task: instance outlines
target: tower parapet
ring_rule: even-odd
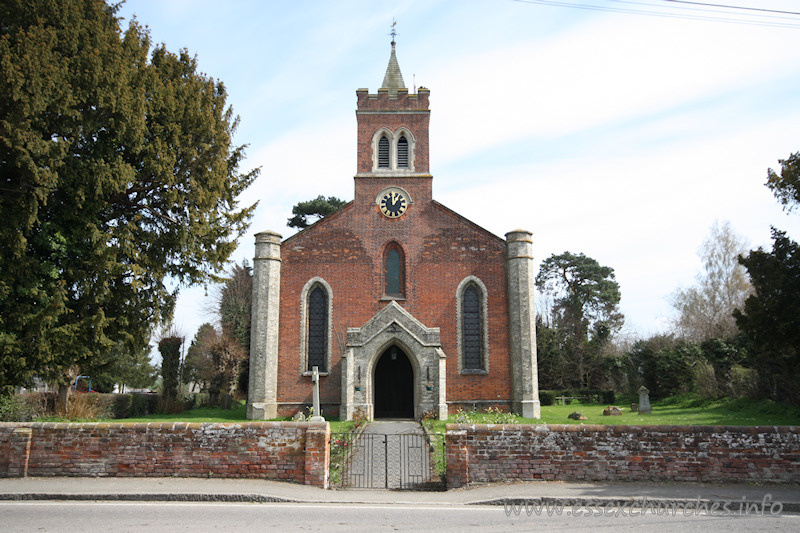
[[[377,94],[370,94],[367,88],[361,88],[356,91],[357,97],[357,112],[362,111],[425,111],[429,112],[429,100],[430,90],[421,86],[416,93],[409,93],[408,88],[399,88],[396,92],[392,93],[388,88],[379,88]]]

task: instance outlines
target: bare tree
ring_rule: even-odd
[[[753,290],[745,268],[737,262],[739,255],[747,253],[749,247],[745,239],[735,233],[729,222],[720,223],[716,221],[711,228],[709,236],[705,239],[698,252],[703,264],[703,272],[697,275],[695,286],[676,290],[671,297],[671,303],[677,314],[673,320],[673,327],[679,336],[694,340],[702,340],[712,338],[728,338],[736,334],[738,330],[733,315],[734,310],[743,308],[744,302]]]

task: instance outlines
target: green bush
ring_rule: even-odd
[[[616,401],[616,395],[614,390],[606,390],[601,392],[601,403],[606,404],[614,404]]]
[[[745,367],[738,365],[733,365],[728,373],[728,378],[726,386],[729,396],[733,398],[758,397],[758,372],[754,369]]]
[[[553,391],[549,391],[539,390],[539,396],[540,404],[543,406],[547,406],[554,405],[555,401],[555,394]]]
[[[17,395],[0,396],[0,421],[5,422],[25,422],[33,419],[33,414],[31,409],[21,397]]]
[[[716,379],[714,366],[705,361],[701,360],[696,362],[693,371],[693,377],[695,384],[695,392],[705,398],[715,398],[719,396],[719,390]]]
[[[128,393],[124,394],[118,394],[114,395],[113,408],[113,418],[120,419],[146,416],[157,412],[159,403],[159,395],[150,393]]]

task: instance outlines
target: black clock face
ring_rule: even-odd
[[[387,217],[392,218],[397,218],[404,214],[408,206],[408,200],[405,194],[400,190],[394,189],[390,189],[381,194],[380,197],[379,204],[381,212]]]

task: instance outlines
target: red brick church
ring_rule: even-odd
[[[360,410],[370,418],[418,418],[429,412],[442,419],[458,408],[499,406],[529,417],[539,417],[535,332],[534,269],[530,232],[515,230],[502,239],[433,199],[429,157],[429,89],[421,88],[413,94],[405,87],[393,45],[384,81],[375,95],[364,89],[357,89],[357,173],[354,178],[354,200],[332,215],[283,241],[277,233],[267,231],[256,235],[248,419],[261,419],[293,414],[312,403],[312,367],[319,367],[322,411],[349,420]]]

